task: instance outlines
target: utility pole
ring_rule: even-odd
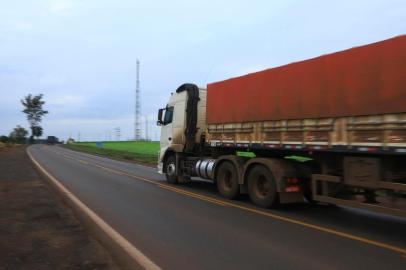
[[[139,78],[140,72],[140,63],[138,59],[136,61],[136,79],[135,98],[135,114],[134,133],[134,139],[138,142],[141,138],[141,129],[140,125],[141,119],[141,110],[140,91],[140,82]]]
[[[148,117],[146,114],[145,119],[145,140],[148,141],[149,141],[148,126],[149,122],[148,121]]]
[[[121,130],[120,127],[116,127],[115,129],[116,141],[120,141],[121,134]]]

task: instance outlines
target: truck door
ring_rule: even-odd
[[[162,123],[161,129],[160,146],[161,149],[167,149],[170,144],[171,146],[172,142],[172,124],[173,120],[174,106],[167,106],[165,109],[163,118]]]

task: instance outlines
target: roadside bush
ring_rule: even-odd
[[[18,125],[10,134],[9,138],[11,142],[18,143],[25,143],[26,141],[26,136],[28,135],[28,131],[26,130],[22,127]]]
[[[0,142],[4,143],[4,144],[8,142],[9,142],[9,137],[4,135],[3,135],[1,136],[0,137]]]

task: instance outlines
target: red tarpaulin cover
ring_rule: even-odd
[[[209,124],[245,122],[288,119],[316,118],[389,113],[406,112],[406,35],[387,40],[319,57],[226,80],[209,84],[207,91],[207,120]]]

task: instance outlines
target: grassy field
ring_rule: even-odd
[[[159,142],[144,142],[126,141],[124,142],[103,142],[102,148],[97,147],[95,142],[81,142],[70,144],[64,146],[70,149],[107,156],[113,158],[132,160],[145,163],[154,164],[157,162],[157,157],[159,149]]]

